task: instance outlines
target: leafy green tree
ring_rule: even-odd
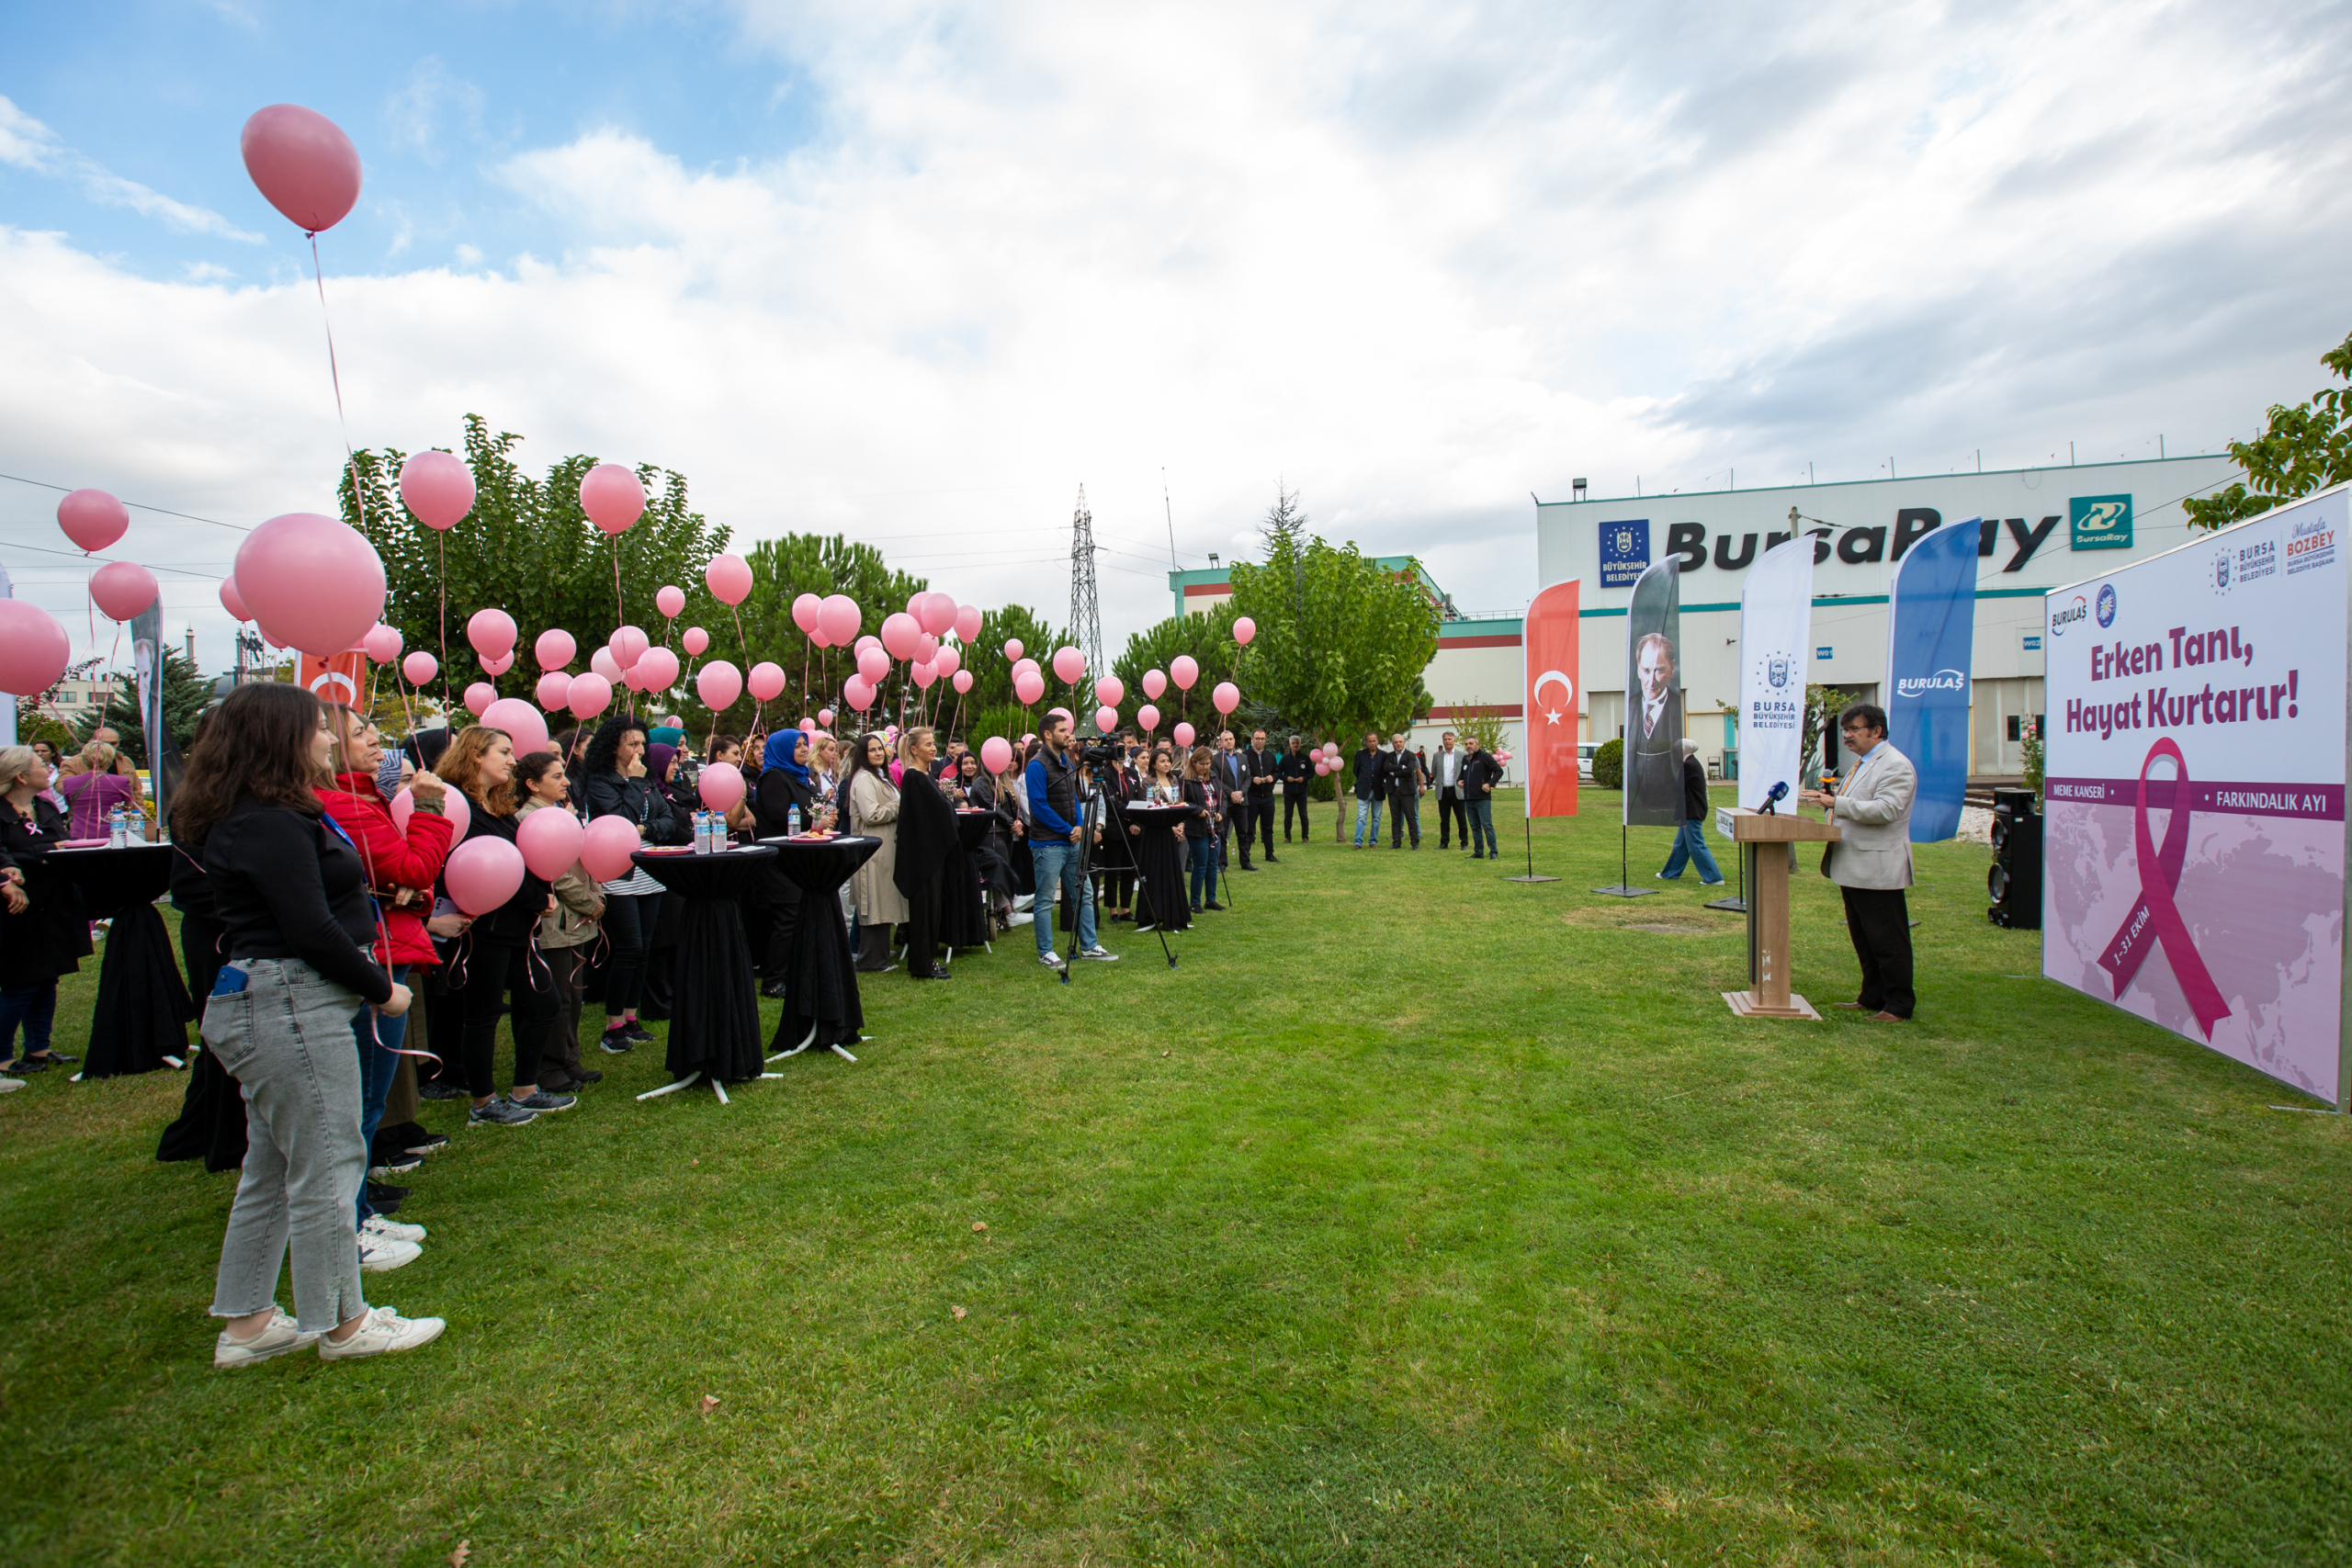
[[[575,672],[620,624],[635,624],[661,641],[666,626],[653,602],[657,588],[673,583],[688,593],[680,625],[702,623],[722,647],[719,625],[733,626],[703,582],[707,561],[725,548],[729,533],[690,510],[684,476],[641,465],[637,471],[650,496],[645,514],[616,543],[590,524],[578,501],[579,481],[599,459],[584,455],[565,457],[538,480],[525,474],[510,455],[523,437],[510,432],[492,435],[480,415],[466,415],[465,456],[479,490],[472,513],[445,536],[426,527],[399,500],[396,478],[406,455],[395,449],[359,452],[344,470],[338,486],[344,520],[369,538],[386,565],[388,582],[387,621],[401,631],[408,647],[434,652],[443,662],[445,689],[454,694],[486,676],[463,632],[469,617],[481,607],[503,608],[517,621],[519,654],[513,667],[492,682],[503,695],[529,695],[539,672],[529,649],[539,631],[557,627],[571,632],[581,644]]]
[[[1057,630],[1033,610],[1022,605],[1010,605],[985,613],[976,648],[965,650],[966,665],[975,675],[974,686],[965,704],[967,714],[978,708],[1020,707],[1012,685],[1012,662],[1004,658],[1003,649],[1008,640],[1018,639],[1023,644],[1023,657],[1035,659],[1046,670],[1049,688],[1054,683],[1049,668],[1053,650],[1072,641],[1067,630]],[[1004,735],[1009,740],[1023,731],[1017,728]]]
[[[2248,478],[2208,498],[2188,500],[2184,506],[2192,526],[2213,529],[2267,512],[2278,504],[2352,479],[2352,388],[2327,388],[2297,407],[2271,406],[2265,432],[2251,442],[2232,442],[2226,449]],[[2337,377],[2352,381],[2352,334],[2322,357],[2322,363]]]
[[[165,722],[175,748],[184,757],[199,714],[213,695],[211,683],[184,653],[165,646],[162,650],[163,702]],[[153,765],[138,703],[136,679],[126,674],[119,693],[112,695],[99,711],[83,716],[74,723],[74,745],[85,744],[99,727],[113,728],[120,738],[120,748],[141,768]]]
[[[747,673],[758,661],[773,661],[785,671],[788,682],[784,695],[763,706],[763,723],[791,723],[830,705],[842,710],[842,685],[855,668],[850,649],[817,649],[793,621],[790,607],[800,593],[846,594],[860,605],[860,636],[878,633],[883,620],[928,586],[925,580],[891,569],[876,547],[835,536],[802,535],[761,542],[745,556],[753,576],[753,590],[740,607],[748,656],[735,637],[735,621],[725,605],[713,604],[716,620],[704,623],[713,640],[707,657],[729,660]],[[720,728],[741,734],[750,724],[754,705],[748,694],[721,716]],[[882,712],[881,698],[871,712]]]
[[[1237,673],[1240,649],[1232,637],[1232,626],[1238,614],[1230,599],[1202,613],[1173,615],[1131,636],[1112,671],[1126,686],[1126,711],[1142,702],[1141,679],[1146,671],[1156,668],[1166,673],[1176,657],[1189,654],[1200,667],[1199,677],[1189,694],[1180,693],[1172,682],[1157,705],[1164,716],[1163,732],[1180,718],[1188,718],[1198,728],[1207,728],[1217,716],[1208,698],[1218,682],[1231,681],[1240,685]],[[1235,716],[1243,719],[1250,710],[1247,703]]]

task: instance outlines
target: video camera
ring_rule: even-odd
[[[1121,761],[1122,745],[1115,738],[1098,737],[1082,743],[1078,750],[1079,761],[1087,766],[1116,766]]]

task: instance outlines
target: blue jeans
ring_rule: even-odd
[[[362,1136],[371,1147],[381,1121],[390,1086],[396,1075],[399,1059],[395,1051],[404,1041],[407,1018],[381,1018],[371,1009],[363,1009],[355,1018],[353,1026],[361,1068],[361,1100]],[[375,1213],[368,1202],[366,1183],[362,1180],[356,1204],[356,1219],[362,1223]],[[393,968],[390,976],[394,984],[404,983],[408,971],[405,965]]]
[[[1051,954],[1054,940],[1054,906],[1057,897],[1069,898],[1074,909],[1080,950],[1090,950],[1098,945],[1093,902],[1079,875],[1078,846],[1069,842],[1054,843],[1032,841],[1035,894],[1033,903],[1032,924],[1040,957]]]
[[[1492,816],[1492,800],[1490,796],[1475,798],[1467,803],[1468,836],[1474,858],[1481,858],[1482,852],[1487,856],[1498,855],[1498,849]]]
[[[1355,821],[1353,842],[1359,847],[1366,842],[1365,829],[1368,812],[1371,841],[1376,844],[1380,832],[1383,800],[1375,796],[1368,800],[1360,798]]]
[[[1188,840],[1190,865],[1190,902],[1194,910],[1200,909],[1205,901],[1214,901],[1219,861],[1217,840],[1213,838]]]
[[[13,1055],[30,1055],[49,1050],[57,998],[57,983],[53,980],[41,985],[0,992],[0,1060],[9,1059]],[[13,1044],[21,1023],[25,1041],[22,1052],[14,1051]]]
[[[1674,847],[1660,874],[1667,879],[1679,879],[1687,863],[1696,864],[1703,884],[1717,885],[1724,880],[1704,840],[1702,821],[1686,819],[1680,826]]]

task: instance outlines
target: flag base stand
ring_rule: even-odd
[[[1663,890],[1653,888],[1637,888],[1629,885],[1627,866],[1626,829],[1621,822],[1621,882],[1617,885],[1593,888],[1593,892],[1600,895],[1628,899],[1653,895]]]
[[[1562,879],[1555,876],[1534,874],[1527,874],[1504,878],[1509,882],[1521,884],[1535,884],[1557,882]]]
[[[1702,907],[1708,909],[1735,913],[1747,913],[1747,906],[1743,897],[1734,897],[1705,903]]]

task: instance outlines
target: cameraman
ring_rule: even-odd
[[[1091,787],[1071,750],[1071,719],[1065,715],[1048,715],[1041,728],[1042,748],[1026,769],[1025,781],[1033,822],[1031,843],[1035,870],[1033,920],[1040,963],[1050,969],[1061,970],[1065,963],[1054,951],[1054,904],[1058,895],[1073,904],[1080,958],[1114,962],[1117,956],[1098,945],[1093,904],[1080,867],[1084,793]]]

